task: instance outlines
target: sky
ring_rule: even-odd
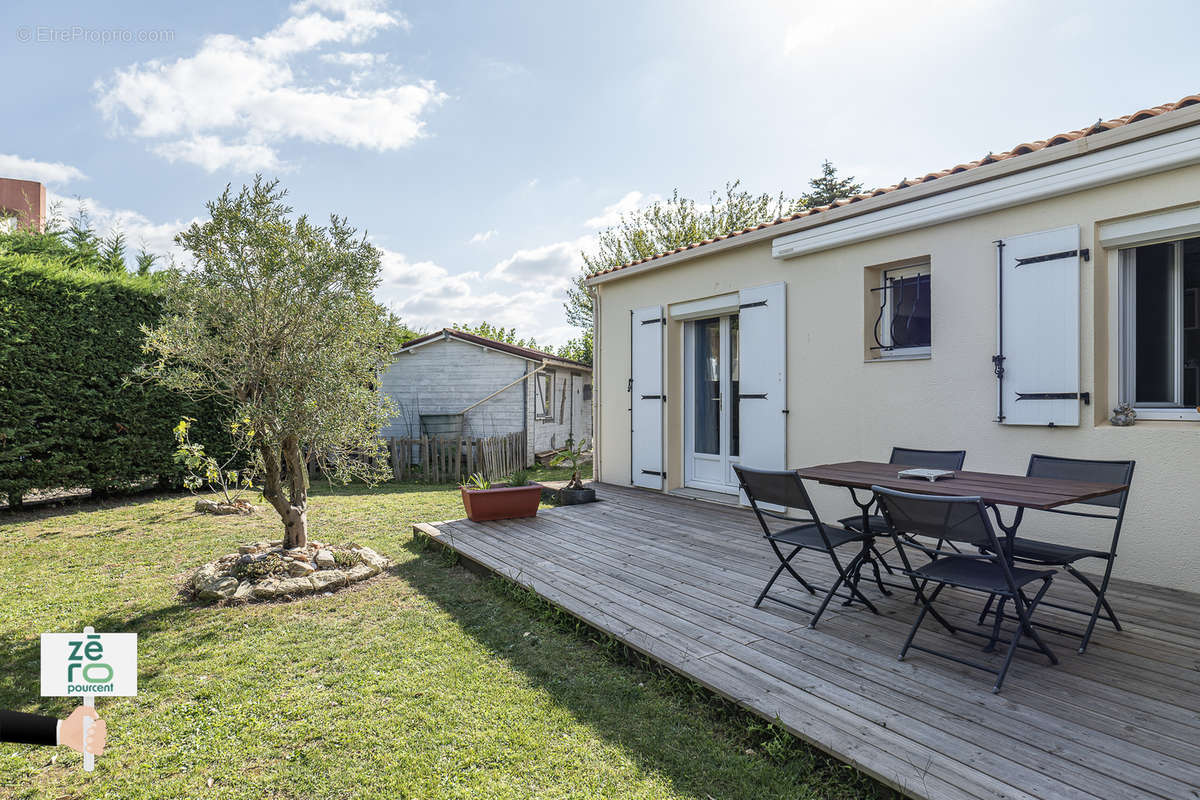
[[[318,218],[343,214],[384,251],[379,299],[413,326],[428,328],[486,320],[555,346],[576,335],[562,311],[565,289],[598,231],[627,212],[677,190],[700,201],[731,179],[756,192],[801,194],[825,158],[872,189],[1200,91],[1199,2],[963,0],[810,2],[689,0],[498,2],[355,0],[55,3],[6,0],[0,10],[0,67],[5,75],[6,119],[0,138],[0,176],[44,181],[64,217],[84,205],[99,230],[122,229],[133,244],[182,259],[171,241],[230,182],[237,188],[258,173],[281,179],[296,210]]]

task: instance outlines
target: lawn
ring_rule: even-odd
[[[477,577],[411,536],[411,523],[462,516],[457,488],[390,485],[317,490],[311,506],[311,535],[320,541],[365,543],[398,561],[395,570],[340,593],[291,603],[215,608],[181,602],[175,591],[189,570],[243,542],[275,536],[278,522],[266,513],[250,519],[195,515],[188,495],[88,502],[0,516],[0,708],[66,715],[69,702],[38,696],[38,635],[45,631],[76,631],[90,623],[100,630],[139,633],[139,697],[99,700],[99,710],[109,723],[109,748],[89,778],[79,769],[80,757],[67,749],[0,744],[0,796],[15,798],[657,798],[850,798],[890,796],[882,787],[670,674],[627,661],[618,649],[502,581]]]

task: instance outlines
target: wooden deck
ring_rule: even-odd
[[[992,675],[914,651],[901,663],[895,657],[917,611],[910,592],[879,599],[880,616],[834,602],[816,630],[807,628],[808,615],[769,601],[755,610],[753,600],[776,564],[748,511],[640,490],[600,485],[601,503],[543,510],[536,518],[479,524],[464,520],[415,526],[465,558],[527,586],[551,602],[628,645],[768,719],[776,719],[801,738],[916,798],[1096,798],[1103,800],[1200,797],[1200,595],[1115,581],[1108,594],[1127,630],[1119,634],[1101,623],[1086,656],[1076,654],[1074,639],[1047,635],[1061,662],[1056,668],[1034,653],[1020,653],[1000,696],[991,694]],[[962,623],[975,618],[980,596],[947,590],[940,597],[942,612]],[[931,623],[923,628],[917,640],[979,657],[978,645],[946,636]],[[827,558],[816,553],[798,562],[803,574],[827,587],[835,577]],[[1067,579],[1055,581],[1052,597],[1081,600],[1083,590]],[[774,591],[811,608],[811,596],[781,579]],[[1045,609],[1038,618],[1078,626],[1077,618]],[[874,601],[878,589],[863,589]]]

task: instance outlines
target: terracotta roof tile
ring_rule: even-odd
[[[1134,113],[1108,120],[1098,120],[1095,124],[1078,130],[1061,133],[1045,139],[1020,144],[1010,150],[1000,153],[990,153],[979,159],[927,174],[915,180],[904,179],[890,186],[873,189],[851,197],[838,200],[828,205],[808,209],[768,222],[690,244],[630,262],[624,265],[600,271],[595,275],[603,275],[740,235],[820,213],[838,207],[885,194],[915,185],[931,182],[947,176],[961,173],[985,165],[1033,153],[1054,146],[1070,142],[1094,134],[1155,117],[1165,113],[1200,103],[1200,94],[1192,94],[1175,102],[1140,110]]]

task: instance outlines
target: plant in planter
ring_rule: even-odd
[[[572,438],[567,438],[564,449],[553,457],[549,464],[556,466],[564,463],[569,464],[572,471],[572,476],[569,482],[559,492],[559,503],[568,505],[592,502],[596,500],[594,488],[584,487],[580,475],[580,471],[586,446],[586,439],[581,438],[577,444]]]
[[[480,473],[475,473],[460,485],[464,507],[470,520],[475,522],[535,516],[541,499],[542,485],[528,482],[528,473],[523,470],[518,470],[508,485],[494,486]]]

